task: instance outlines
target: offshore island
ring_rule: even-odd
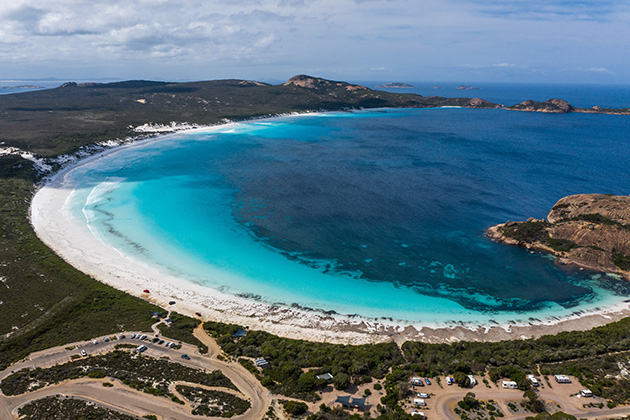
[[[127,392],[151,419],[165,413],[187,419],[193,404],[193,415],[276,419],[275,409],[297,416],[311,412],[313,419],[348,418],[353,409],[386,419],[415,417],[413,406],[431,405],[430,418],[454,418],[450,405],[461,398],[460,409],[466,411],[479,406],[470,388],[483,381],[475,390],[481,399],[490,394],[497,402],[482,408],[490,415],[511,418],[548,410],[544,401],[559,401],[562,409],[580,416],[585,411],[575,396],[588,387],[610,414],[628,415],[628,379],[620,371],[630,350],[629,321],[622,314],[602,316],[594,325],[617,321],[588,331],[562,332],[554,336],[542,335],[565,330],[586,330],[593,326],[582,317],[564,324],[491,329],[480,333],[457,327],[431,337],[430,328],[421,332],[431,343],[394,325],[360,332],[333,327],[332,334],[297,327],[277,328],[278,320],[260,324],[255,313],[239,318],[228,310],[215,317],[192,310],[176,312],[186,306],[161,296],[159,289],[134,291],[142,300],[109,287],[68,265],[37,238],[27,218],[31,199],[43,179],[69,167],[67,163],[111,152],[113,146],[149,141],[158,134],[286,113],[392,107],[410,108],[455,107],[499,109],[503,106],[477,98],[448,98],[390,94],[355,85],[299,75],[280,86],[240,80],[182,83],[136,81],[107,84],[68,84],[56,89],[0,97],[0,164],[2,211],[0,278],[3,282],[0,365],[3,369],[34,352],[49,349],[1,373],[0,414],[8,417],[20,398],[30,402],[23,413],[45,412],[43,406],[65,412],[74,400],[38,399],[63,381],[77,384],[87,393],[91,387],[111,388],[107,402]],[[563,263],[628,276],[628,198],[623,196],[579,195],[559,200],[545,221],[510,222],[488,230],[493,239],[554,253]],[[506,109],[532,112],[629,114],[630,109],[575,108],[558,99],[543,102],[528,101]],[[523,412],[511,411],[508,403],[521,397],[508,389],[536,387],[539,382],[545,390],[523,399]],[[212,373],[201,377],[185,362],[191,358]],[[422,384],[429,400],[417,403],[413,396]],[[563,388],[565,379],[575,381],[571,388]],[[273,336],[268,332],[279,332],[294,339]],[[141,390],[156,397],[137,397]],[[289,312],[283,316],[292,319],[299,311]],[[329,343],[302,341],[304,337]],[[54,372],[48,368],[51,361],[57,364]],[[478,343],[482,340],[517,340]],[[454,381],[462,388],[447,388]],[[358,344],[376,341],[382,344]]]

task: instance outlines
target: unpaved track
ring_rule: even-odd
[[[510,414],[506,407],[506,401],[518,401],[523,399],[523,392],[518,390],[488,389],[481,389],[477,388],[471,389],[452,388],[452,390],[432,399],[431,405],[436,408],[427,412],[428,418],[444,420],[460,420],[459,416],[451,410],[459,400],[460,402],[468,392],[473,392],[478,400],[487,400],[492,399],[500,405],[505,415],[504,420],[523,420],[529,416],[535,416],[531,413],[525,414]],[[540,399],[551,402],[555,402],[561,407],[561,411],[576,416],[577,418],[600,419],[616,418],[630,415],[630,406],[622,406],[612,409],[582,408],[580,404],[594,401],[587,399],[576,400],[576,397],[570,397],[568,392],[565,396],[555,390],[541,389],[539,395]]]
[[[173,361],[187,366],[211,371],[219,370],[232,381],[246,399],[250,401],[251,407],[244,415],[232,417],[236,420],[259,420],[263,418],[269,406],[267,392],[250,372],[239,364],[225,362],[215,359],[221,350],[216,342],[199,327],[194,333],[209,349],[209,355],[200,355],[196,347],[184,343],[179,351],[145,341],[140,342],[129,337],[108,342],[104,342],[99,338],[97,345],[87,342],[74,343],[34,353],[26,360],[10,367],[0,373],[0,381],[13,372],[23,368],[47,367],[69,361],[71,355],[76,355],[84,348],[90,355],[106,353],[113,350],[116,344],[126,343],[138,345],[145,344],[149,349],[144,353],[156,358],[167,357]],[[17,408],[30,401],[52,395],[62,395],[78,397],[130,414],[141,416],[148,414],[160,415],[164,419],[199,419],[201,416],[192,416],[189,404],[183,405],[177,404],[164,397],[154,397],[125,386],[113,380],[114,387],[102,387],[103,380],[82,378],[10,398],[0,392],[0,419],[6,420],[17,418]],[[181,358],[181,353],[187,353],[192,359],[186,360]],[[77,346],[72,350],[65,350],[70,346]],[[151,338],[155,333],[145,333]],[[170,339],[162,337],[165,341]]]

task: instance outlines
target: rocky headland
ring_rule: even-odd
[[[538,102],[533,100],[529,100],[504,108],[510,110],[530,112],[553,113],[572,113],[570,112],[585,113],[611,114],[622,115],[630,115],[630,108],[604,108],[600,106],[595,106],[591,108],[583,108],[575,107],[564,100],[555,98],[542,102]]]
[[[529,249],[543,251],[555,255],[560,263],[573,264],[588,269],[621,275],[630,280],[630,196],[621,196],[597,194],[581,194],[564,197],[552,207],[545,221],[531,218],[524,222],[509,222],[491,227],[487,232],[487,236],[499,242],[511,245],[523,246]]]

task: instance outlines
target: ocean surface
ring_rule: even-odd
[[[77,187],[68,205],[78,223],[86,223],[97,237],[123,254],[186,280],[228,293],[272,304],[289,305],[344,314],[418,322],[423,324],[536,322],[557,319],[620,304],[630,296],[629,283],[613,276],[557,265],[552,257],[492,242],[483,233],[494,224],[531,217],[544,218],[555,202],[565,195],[581,193],[630,194],[630,117],[577,114],[555,115],[494,110],[454,109],[385,109],[367,111],[326,113],[247,122],[202,132],[181,134],[142,146],[127,148],[72,171]]]

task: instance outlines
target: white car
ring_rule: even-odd
[[[87,352],[85,350],[81,350],[80,354],[84,357],[87,356]]]
[[[91,342],[96,345],[97,343],[98,345],[98,340],[96,339],[95,339]]]
[[[132,339],[136,338],[136,334],[135,333],[131,333],[130,338]]]

